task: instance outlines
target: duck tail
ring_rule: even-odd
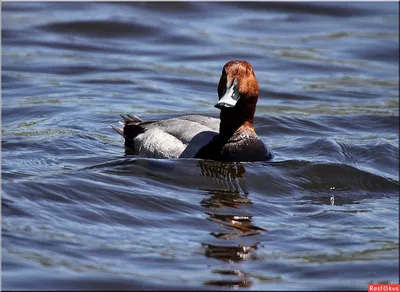
[[[121,126],[121,128],[113,125],[110,125],[114,131],[115,130],[118,133],[123,137],[125,137],[125,133],[124,130],[126,125],[128,125],[139,126],[143,121],[138,117],[134,115],[121,115],[122,119],[123,117],[123,122],[119,121],[119,126]]]
[[[119,121],[119,125],[117,126],[111,125],[112,129],[114,130],[123,137],[124,137],[125,141],[125,146],[129,148],[133,148],[134,138],[138,135],[144,132],[145,130],[143,126],[144,125],[154,122],[155,121],[144,121],[138,117],[134,115],[121,115],[123,122]]]

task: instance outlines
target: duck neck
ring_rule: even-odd
[[[238,103],[235,107],[231,108],[222,109],[220,115],[220,128],[219,132],[221,137],[227,140],[232,137],[239,128],[243,127],[251,131],[255,132],[254,129],[253,123],[255,110],[255,106],[253,105],[239,104],[240,99]]]

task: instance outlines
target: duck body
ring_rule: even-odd
[[[122,116],[124,120],[124,127],[120,134],[125,136],[125,148],[132,150],[133,154],[151,158],[198,158],[225,161],[261,161],[271,159],[271,153],[259,137],[250,131],[242,129],[228,139],[225,139],[218,133],[220,120],[212,117],[200,115],[189,115],[169,119],[150,121],[142,121],[137,116]]]
[[[148,121],[144,121],[135,116],[127,115],[122,115],[124,120],[121,124],[123,128],[112,127],[125,138],[125,147],[131,150],[133,154],[151,158],[195,158],[225,161],[264,161],[272,158],[272,154],[269,149],[257,135],[253,126],[253,120],[258,98],[258,84],[251,65],[245,61],[230,61],[224,65],[218,87],[219,102],[214,106],[221,110],[219,119],[201,115],[188,115],[169,119]]]

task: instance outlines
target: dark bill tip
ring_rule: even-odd
[[[215,107],[219,109],[230,108],[234,107],[233,106],[227,103],[222,102],[218,102],[220,103],[215,104]]]

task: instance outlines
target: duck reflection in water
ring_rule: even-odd
[[[217,209],[227,207],[237,208],[244,204],[251,204],[251,202],[248,198],[248,193],[244,178],[245,170],[243,163],[231,162],[223,162],[204,160],[198,160],[197,165],[201,171],[201,175],[210,178],[217,188],[212,189],[199,189],[211,196],[201,201],[201,205],[207,208],[212,208]]]
[[[255,241],[251,241],[252,236],[256,236],[266,230],[253,224],[253,216],[249,214],[245,214],[241,209],[242,206],[252,204],[247,190],[245,176],[246,171],[243,163],[237,162],[222,162],[206,160],[198,160],[197,165],[200,170],[200,175],[210,178],[215,187],[208,189],[201,189],[202,193],[207,196],[201,201],[201,205],[208,210],[204,213],[208,215],[210,220],[218,224],[217,228],[223,229],[219,232],[209,232],[214,238],[211,243],[201,243],[205,249],[205,255],[219,260],[225,263],[233,264],[256,257],[253,253],[257,248],[259,242]],[[208,281],[204,284],[211,285],[229,287],[249,287],[251,284],[246,273],[235,268],[230,267],[226,269],[219,269],[213,270],[213,273],[223,275],[229,275],[229,279],[225,280],[214,280]],[[232,275],[233,275],[240,279],[232,279]]]

